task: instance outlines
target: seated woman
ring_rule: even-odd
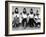
[[[15,11],[13,23],[14,24],[13,27],[18,27],[19,25],[19,15],[18,8],[15,8]]]
[[[22,23],[24,28],[26,28],[27,20],[26,9],[24,7],[22,16],[23,18]]]
[[[29,16],[29,25],[30,27],[34,27],[34,22],[35,24],[34,18],[33,9],[31,8]]]
[[[40,27],[40,19],[39,14],[37,9],[35,16],[35,20],[36,24],[35,25],[36,27]]]

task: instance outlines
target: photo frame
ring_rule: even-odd
[[[45,3],[41,3],[41,2],[25,2],[24,1],[22,2],[22,1],[5,1],[5,36],[18,36],[18,35],[35,35],[35,34],[45,34]],[[17,22],[17,24],[16,24],[16,21],[18,21],[18,17],[19,17],[19,21],[22,19],[22,22],[20,23],[20,22]],[[16,21],[14,19],[17,17]],[[15,21],[15,23],[13,22],[13,19]],[[23,12],[26,11],[26,14]],[[34,17],[39,16],[37,18]],[[19,11],[16,13],[16,11]],[[25,18],[27,19],[25,20]],[[29,21],[27,21],[29,19]],[[25,21],[27,22],[25,23]],[[34,12],[32,13],[32,12]],[[39,12],[37,13],[37,12]],[[17,17],[17,16],[19,16]],[[22,16],[22,18],[21,17]],[[38,19],[40,19],[38,20]],[[36,20],[34,21],[34,20]],[[19,13],[18,13],[19,12]],[[23,13],[24,13],[24,14]],[[31,13],[31,14],[30,14]],[[17,15],[17,16],[16,15]],[[21,15],[21,16],[20,15]],[[16,17],[15,16],[16,16]],[[28,16],[29,16],[29,17]],[[32,17],[31,16],[32,16]],[[40,18],[39,17],[40,17]],[[24,20],[24,21],[23,20]],[[40,22],[39,22],[40,21]],[[18,23],[19,23],[19,24]],[[22,26],[21,26],[22,25]]]

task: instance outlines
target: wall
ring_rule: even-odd
[[[5,35],[5,0],[0,0],[0,37],[5,37],[4,35]],[[40,34],[40,35],[26,35],[26,36],[24,35],[24,36],[16,36],[16,37],[46,37],[46,32],[45,32],[45,34]],[[45,3],[45,6],[46,6],[46,0],[16,0],[16,1],[43,2]],[[45,21],[46,21],[46,17],[45,17]],[[45,22],[45,25],[46,25],[46,22]],[[45,8],[46,9],[46,7]],[[46,29],[45,30],[46,31]],[[13,0],[12,0],[13,1]],[[15,0],[14,1],[15,1]],[[46,13],[45,13],[46,14]],[[46,15],[45,15],[46,16]],[[9,36],[8,37],[9,37]],[[13,36],[12,36],[13,37]],[[14,37],[15,37],[15,36]]]

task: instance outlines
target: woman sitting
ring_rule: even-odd
[[[26,9],[24,7],[23,12],[22,16],[23,14],[22,18],[23,17],[22,23],[24,28],[26,28],[27,20]]]
[[[35,24],[34,18],[33,9],[31,8],[29,16],[29,25],[30,27],[34,27],[34,22]]]
[[[15,8],[15,11],[13,23],[14,24],[13,27],[18,27],[19,25],[19,15],[18,8]]]

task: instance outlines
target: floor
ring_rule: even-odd
[[[29,27],[29,26],[24,28],[24,27],[20,25],[19,27],[14,27],[13,30],[29,30],[40,29],[40,26],[39,28],[37,27]]]

